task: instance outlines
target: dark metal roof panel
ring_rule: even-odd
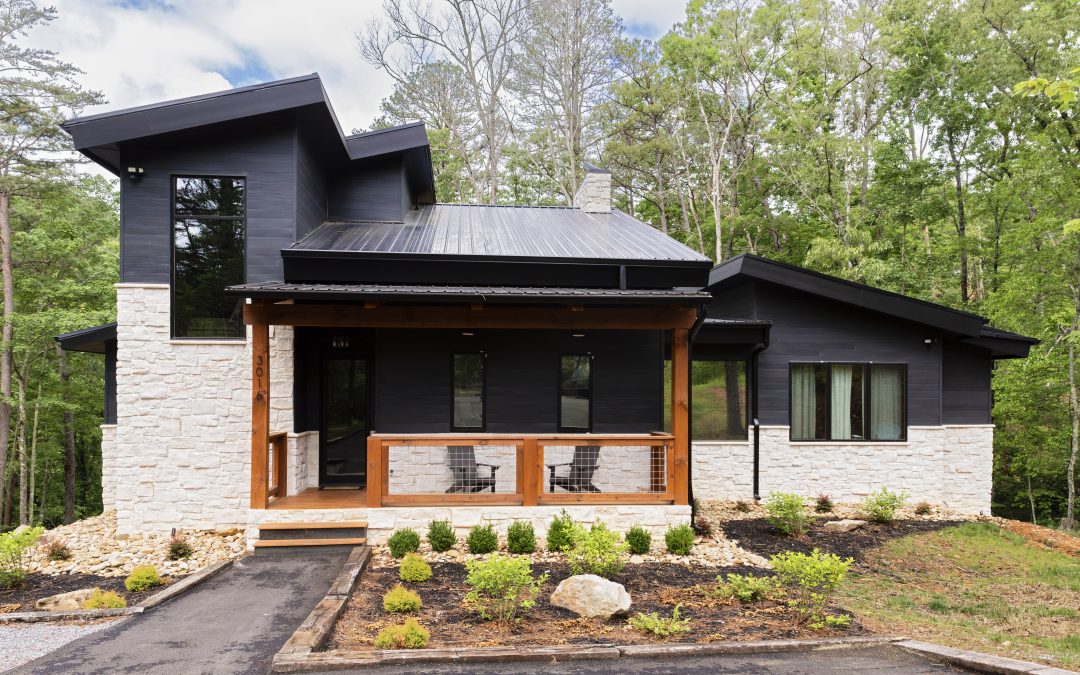
[[[344,139],[350,158],[354,160],[395,152],[399,152],[429,145],[429,140],[423,122],[415,122],[397,126],[349,136]]]
[[[478,286],[440,286],[361,284],[310,284],[266,282],[231,286],[226,289],[228,293],[254,298],[279,299],[291,298],[325,300],[359,298],[403,299],[413,301],[420,299],[460,302],[596,302],[611,303],[686,302],[703,303],[712,298],[708,293],[691,289],[645,289]]]
[[[117,340],[117,324],[113,322],[108,324],[79,330],[59,335],[54,338],[62,348],[68,351],[74,351],[96,353],[104,353],[106,349],[105,342]]]

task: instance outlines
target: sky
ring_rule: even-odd
[[[393,85],[385,74],[366,64],[360,57],[354,36],[371,17],[382,13],[380,0],[49,0],[59,13],[59,20],[34,32],[27,43],[58,51],[62,59],[83,69],[82,85],[103,93],[108,102],[85,112],[101,112],[216,91],[259,82],[319,72],[344,131],[367,128],[378,114],[379,101],[390,93]],[[684,17],[685,0],[612,0],[613,9],[623,20],[629,35],[657,38]]]

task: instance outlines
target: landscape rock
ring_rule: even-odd
[[[35,604],[36,609],[47,611],[72,611],[81,609],[83,604],[88,600],[93,593],[95,589],[91,588],[86,588],[50,596],[37,600]]]
[[[850,532],[860,528],[866,524],[866,520],[846,519],[831,521],[827,522],[823,525],[823,529],[830,532],[843,533]]]
[[[583,617],[607,619],[616,616],[627,614],[631,606],[631,597],[622,585],[595,575],[588,574],[572,576],[559,583],[550,600],[553,605],[570,610]]]

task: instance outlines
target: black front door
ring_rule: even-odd
[[[370,427],[370,360],[365,357],[335,355],[324,357],[322,365],[322,423],[320,433],[320,486],[337,485],[350,485],[360,487],[366,486],[366,443]]]

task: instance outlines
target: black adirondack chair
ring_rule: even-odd
[[[447,464],[453,473],[453,484],[447,489],[445,493],[474,493],[489,490],[494,493],[496,484],[495,474],[500,465],[481,463],[476,462],[474,446],[448,446]],[[478,467],[485,467],[490,471],[489,475],[481,476]]]
[[[575,446],[573,457],[571,462],[553,464],[547,464],[549,471],[550,492],[554,492],[556,487],[560,487],[570,492],[602,492],[591,481],[597,467],[600,450],[600,446]],[[558,475],[556,469],[560,467],[570,467],[565,475]]]

